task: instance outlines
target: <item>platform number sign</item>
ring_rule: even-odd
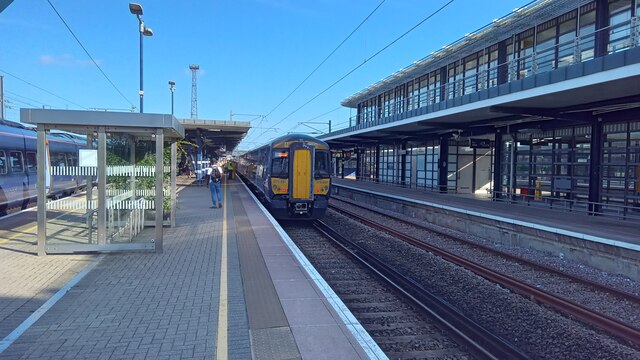
[[[491,140],[489,139],[474,139],[473,138],[469,139],[470,142],[469,147],[472,148],[483,148],[487,149],[491,148]]]

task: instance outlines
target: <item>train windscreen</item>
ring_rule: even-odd
[[[316,151],[315,156],[314,169],[314,173],[316,178],[321,177],[330,177],[330,166],[329,153],[325,151]]]
[[[289,163],[288,150],[278,150],[273,153],[271,168],[271,177],[289,177]]]

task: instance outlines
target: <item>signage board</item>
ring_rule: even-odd
[[[96,149],[79,149],[79,166],[84,167],[97,167],[98,163],[97,158],[98,158]]]
[[[485,148],[487,149],[491,147],[491,140],[489,139],[474,139],[473,138],[469,139],[470,142],[469,147],[472,148]]]

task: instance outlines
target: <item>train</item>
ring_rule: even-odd
[[[37,134],[34,129],[15,122],[0,119],[0,216],[6,215],[8,210],[15,207],[26,208],[30,201],[37,198],[37,146],[36,142]],[[67,133],[51,133],[47,136],[46,149],[47,147],[46,183],[47,197],[59,197],[72,194],[84,187],[87,179],[69,175],[51,175],[51,166],[64,166],[73,167],[78,165],[78,157],[79,149],[88,147],[86,139],[78,135]]]
[[[313,220],[322,218],[327,210],[330,196],[331,182],[331,155],[329,145],[325,142],[305,134],[289,134],[274,139],[268,144],[243,154],[237,161],[237,171],[240,176],[257,195],[275,219],[282,220]]]

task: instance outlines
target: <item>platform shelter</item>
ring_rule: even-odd
[[[146,250],[163,251],[163,226],[175,225],[176,191],[175,171],[176,167],[176,142],[184,137],[184,129],[173,115],[89,111],[40,109],[21,109],[21,122],[37,126],[37,151],[36,155],[38,203],[38,255],[61,253]]]

